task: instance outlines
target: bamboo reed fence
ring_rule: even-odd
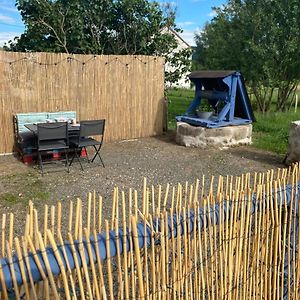
[[[75,55],[48,53],[19,53],[0,51],[0,122],[1,134],[0,153],[9,153],[13,151],[14,138],[13,117],[16,113],[70,111],[76,111],[79,120],[106,119],[106,129],[105,140],[109,141],[154,136],[162,133],[166,123],[166,111],[164,97],[164,58],[147,56],[115,56],[93,55]]]
[[[33,204],[29,204],[23,237],[14,237],[14,214],[2,215],[1,250],[2,258],[0,268],[1,299],[180,299],[299,299],[300,286],[299,217],[300,166],[296,165],[292,168],[253,174],[248,173],[237,177],[229,176],[210,179],[209,188],[205,188],[205,177],[192,184],[161,187],[149,186],[145,178],[141,200],[136,190],[130,189],[126,192],[114,189],[111,219],[105,220],[103,214],[103,199],[94,192],[88,195],[87,210],[82,210],[82,199],[69,203],[69,220],[62,220],[62,204],[58,203],[56,207],[45,206],[44,217],[40,218]]]

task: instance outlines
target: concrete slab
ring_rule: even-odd
[[[212,147],[215,148],[225,148],[242,145],[248,145],[252,143],[252,124],[243,125],[235,126],[229,126],[217,128],[209,128],[193,126],[189,124],[182,122],[177,122],[176,142],[181,145],[188,147],[196,147],[204,149]]]

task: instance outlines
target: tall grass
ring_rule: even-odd
[[[175,118],[176,116],[184,114],[192,100],[194,99],[194,92],[193,90],[185,89],[171,89],[167,91],[168,105],[168,128],[174,131],[176,127],[176,123]]]
[[[254,147],[274,152],[280,154],[286,153],[288,144],[288,139],[290,123],[296,120],[300,120],[300,108],[298,108],[297,112],[292,111],[276,113],[270,113],[266,114],[258,113],[255,114],[257,121],[253,125],[253,145]]]
[[[257,148],[266,150],[281,154],[287,153],[289,128],[291,121],[300,120],[300,102],[297,112],[294,112],[294,107],[291,111],[285,112],[272,112],[264,114],[255,111],[255,116],[257,120],[253,125],[253,146]],[[172,89],[167,92],[168,102],[168,128],[175,131],[176,125],[175,116],[183,114],[186,110],[194,97],[194,91],[185,89]]]

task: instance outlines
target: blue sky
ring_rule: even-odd
[[[177,13],[176,22],[179,28],[183,29],[183,33],[181,35],[183,39],[191,45],[194,45],[194,36],[195,32],[200,31],[203,27],[205,23],[213,18],[214,14],[212,7],[217,7],[228,2],[225,0],[173,0],[169,1],[166,1],[172,3],[177,9]],[[165,1],[158,1],[161,2],[167,2]]]
[[[177,9],[177,25],[183,29],[182,38],[191,45],[194,45],[193,37],[195,32],[201,30],[206,22],[212,18],[214,14],[212,7],[221,5],[227,2],[224,0],[183,0],[167,1],[159,0],[160,3],[169,2]],[[0,0],[0,47],[7,41],[20,34],[25,30],[19,13],[15,6],[15,0]]]

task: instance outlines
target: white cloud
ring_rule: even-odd
[[[213,10],[207,15],[212,18],[216,16],[217,14],[215,10]]]
[[[1,48],[4,44],[5,43],[9,41],[9,40],[13,40],[15,36],[19,36],[22,34],[19,32],[0,32],[0,46]]]
[[[168,2],[167,0],[166,2],[162,2],[160,3],[161,7],[169,7],[176,8],[178,6],[177,2],[173,1]]]
[[[192,25],[196,24],[195,23],[190,21],[186,21],[184,22],[179,22],[176,24],[180,27],[186,27]]]
[[[200,33],[202,29],[198,28],[194,30],[183,30],[182,34],[181,32],[180,34],[181,38],[185,41],[191,46],[195,46],[196,44],[194,38],[196,33]]]
[[[7,24],[14,24],[15,22],[15,21],[12,17],[1,14],[0,15],[0,22]]]
[[[183,30],[183,31],[180,35],[184,41],[186,41],[190,46],[194,46],[195,44],[194,38],[195,32],[191,30]]]
[[[18,12],[18,9],[14,6],[9,6],[2,3],[4,2],[0,2],[1,8],[3,10],[11,12]]]

